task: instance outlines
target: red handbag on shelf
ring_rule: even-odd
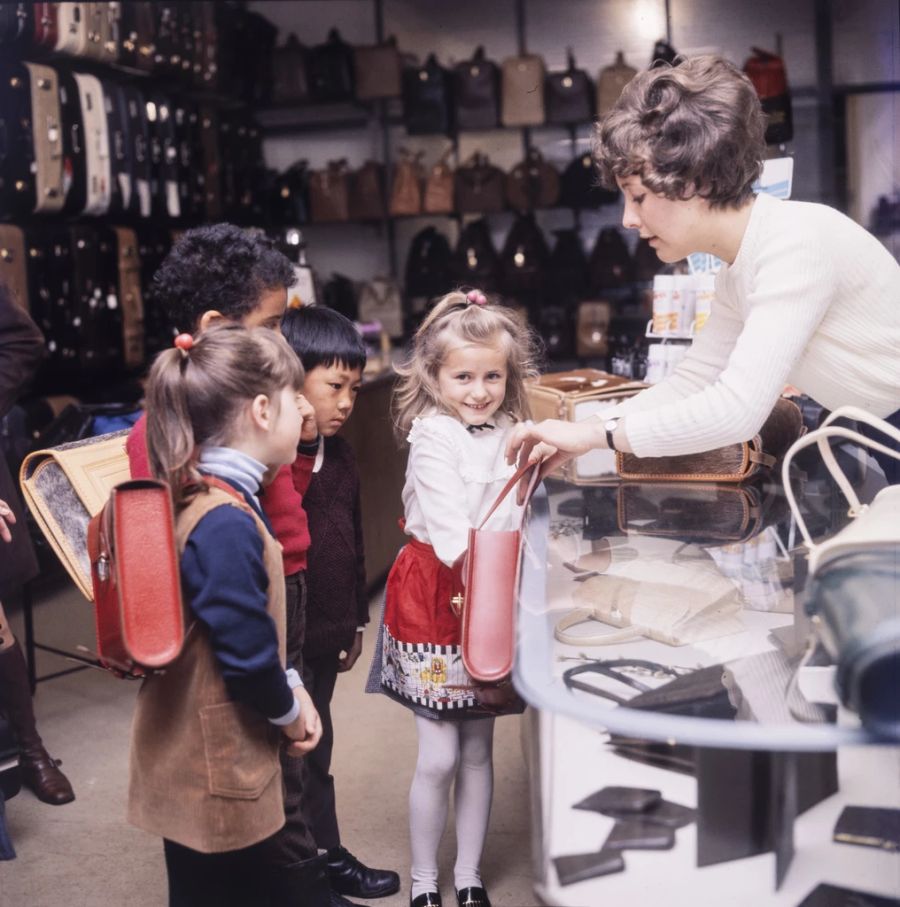
[[[515,646],[515,613],[521,549],[521,527],[509,530],[488,530],[483,527],[505,498],[530,471],[530,477],[525,498],[526,506],[540,479],[540,467],[527,463],[515,473],[503,489],[480,525],[469,530],[468,547],[462,559],[462,571],[465,589],[462,604],[462,659],[467,672],[475,681],[490,685],[507,685],[512,694],[508,679],[512,669]],[[503,705],[502,698],[494,702],[490,696],[480,694],[478,698],[486,705]]]

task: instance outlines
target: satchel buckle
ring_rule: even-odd
[[[464,596],[462,593],[458,593],[451,598],[451,608],[458,617],[461,613],[464,603]]]
[[[109,578],[109,561],[107,555],[101,555],[97,561],[97,571],[98,579],[102,582],[106,582]]]

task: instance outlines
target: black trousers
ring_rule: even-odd
[[[900,460],[872,449],[870,452],[884,471],[888,484],[900,484]],[[900,450],[900,446],[882,433],[864,423],[859,423],[860,432],[865,436],[895,450]],[[900,428],[900,410],[886,417],[885,421],[896,428]]]
[[[307,769],[307,776],[304,781],[303,811],[310,824],[313,837],[320,848],[330,850],[340,845],[340,835],[336,811],[334,780],[330,770],[334,741],[333,723],[330,709],[338,672],[338,652],[328,656],[305,659],[303,676],[306,687],[312,698],[321,719],[323,732],[319,745],[304,759]]]

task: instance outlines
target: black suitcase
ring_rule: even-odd
[[[155,93],[147,95],[146,109],[150,135],[151,185],[152,200],[151,205],[154,216],[164,219],[177,219],[181,216],[178,183],[179,171],[177,142],[172,102],[168,96]]]
[[[205,176],[203,166],[203,152],[199,110],[196,105],[188,101],[174,99],[172,108],[177,154],[177,180],[181,219],[187,222],[203,221],[205,212]]]
[[[23,217],[33,212],[36,202],[36,162],[34,148],[31,105],[31,85],[29,71],[22,62],[10,61],[0,63],[0,217]]]
[[[138,241],[138,251],[141,267],[141,283],[143,292],[144,312],[144,330],[146,354],[149,361],[158,351],[172,347],[174,334],[165,310],[153,293],[152,279],[171,247],[171,236],[165,228],[150,224],[140,224],[136,230]]]
[[[149,218],[152,213],[152,195],[151,186],[153,178],[149,126],[144,95],[139,89],[130,84],[119,85],[116,92],[116,104],[123,107],[127,122],[125,129],[128,145],[126,152],[128,159],[128,164],[132,177],[132,189],[130,202],[127,210],[130,215],[142,218]]]
[[[29,47],[32,41],[33,33],[33,4],[24,2],[2,2],[0,6],[0,48],[5,56],[7,51],[11,50],[18,52]]]

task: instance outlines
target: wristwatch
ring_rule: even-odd
[[[606,435],[607,445],[610,450],[616,451],[614,440],[614,433],[620,421],[621,417],[617,416],[604,421],[603,425]]]

